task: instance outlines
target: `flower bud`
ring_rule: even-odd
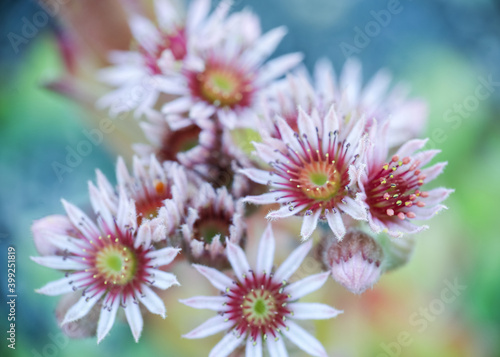
[[[44,256],[53,255],[62,255],[62,250],[55,246],[50,242],[50,238],[59,235],[65,235],[74,236],[76,233],[74,226],[66,216],[60,215],[51,215],[35,221],[31,227],[34,239],[35,246],[40,255]]]
[[[67,323],[61,326],[62,332],[71,338],[75,339],[92,337],[96,335],[97,326],[102,305],[101,303],[97,303],[93,307],[90,312],[80,319],[72,322]],[[81,292],[72,292],[61,297],[55,311],[56,318],[60,326],[67,312],[82,296]]]
[[[370,235],[358,230],[350,230],[346,234],[343,240],[339,241],[334,237],[327,237],[324,242],[323,261],[331,271],[333,279],[355,294],[360,294],[373,285],[378,281],[383,271],[381,267],[381,263],[383,258],[383,252],[381,247]]]

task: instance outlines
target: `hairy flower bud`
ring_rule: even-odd
[[[53,255],[62,255],[62,250],[54,245],[51,241],[51,239],[57,239],[57,236],[61,236],[68,235],[73,236],[75,231],[74,227],[70,220],[66,216],[60,215],[51,215],[35,221],[34,221],[31,229],[33,234],[35,246],[40,255],[44,256]]]
[[[346,234],[343,240],[339,241],[334,237],[327,237],[324,242],[323,261],[331,271],[333,279],[355,294],[360,294],[373,285],[378,281],[383,271],[381,264],[383,257],[383,252],[381,247],[374,239],[364,232],[357,230],[350,230]]]

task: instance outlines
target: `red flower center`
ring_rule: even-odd
[[[405,209],[414,205],[420,207],[426,206],[424,202],[418,200],[418,198],[424,198],[428,196],[428,192],[422,192],[418,189],[424,184],[425,175],[421,175],[421,171],[417,167],[421,164],[417,161],[408,167],[411,160],[408,156],[400,160],[396,154],[390,162],[385,164],[379,171],[372,174],[366,188],[367,198],[367,202],[373,215],[382,220],[392,219],[391,217],[396,216],[401,219],[410,218],[414,218],[416,214]]]

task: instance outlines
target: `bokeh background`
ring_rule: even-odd
[[[360,1],[353,0],[235,0],[235,9],[250,7],[260,16],[264,31],[282,24],[290,29],[275,55],[298,50],[306,54],[305,63],[310,70],[318,58],[327,56],[339,70],[349,54],[362,60],[365,82],[379,69],[388,68],[396,81],[404,80],[411,85],[413,95],[425,98],[429,102],[430,113],[427,134],[431,145],[443,150],[438,159],[450,162],[436,183],[457,190],[447,201],[449,210],[432,219],[430,230],[419,234],[413,259],[404,267],[383,276],[374,289],[356,297],[332,281],[311,299],[323,301],[345,311],[338,318],[312,326],[332,356],[479,357],[500,357],[500,228],[499,219],[500,187],[500,2],[489,0]],[[130,156],[129,145],[138,131],[134,120],[124,119],[116,130],[69,171],[57,176],[53,163],[65,164],[67,153],[85,139],[84,131],[93,129],[106,114],[93,111],[92,99],[104,89],[94,84],[95,69],[104,66],[103,49],[126,46],[129,33],[117,20],[116,1],[82,0],[60,0],[52,15],[34,1],[2,0],[0,7],[0,69],[0,287],[1,356],[180,356],[204,356],[220,336],[201,341],[180,341],[179,336],[203,321],[210,313],[193,311],[177,303],[177,299],[209,292],[207,283],[195,275],[187,265],[176,267],[191,280],[183,289],[170,289],[165,296],[169,318],[149,317],[139,344],[134,343],[126,323],[117,321],[109,336],[97,347],[95,339],[69,340],[61,334],[54,316],[57,299],[36,294],[34,289],[61,276],[56,272],[36,265],[28,257],[36,254],[30,230],[31,222],[48,214],[62,213],[61,196],[84,207],[88,205],[87,181],[95,178],[94,170],[98,166],[112,181],[116,155]],[[17,342],[15,351],[6,348],[7,307],[5,303],[7,246],[15,246],[17,253]],[[64,43],[65,21],[76,29],[77,38],[86,50],[69,59],[62,56],[60,43]],[[41,11],[48,14],[46,22],[40,17],[34,31],[23,34],[23,26]],[[451,298],[443,300],[442,291],[450,284],[459,286]],[[377,14],[392,7],[400,10],[381,21]],[[62,96],[46,88],[65,88],[68,96]],[[83,82],[55,81],[67,77],[69,73]],[[255,236],[259,234],[263,223],[255,222]],[[293,356],[303,356],[297,350]]]

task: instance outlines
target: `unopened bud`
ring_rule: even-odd
[[[97,326],[102,305],[99,301],[92,308],[85,316],[78,320],[64,324],[61,328],[64,334],[71,338],[75,339],[92,337],[96,335]],[[56,308],[55,312],[58,323],[61,325],[67,312],[82,296],[81,291],[77,291],[62,296]]]
[[[34,239],[35,246],[40,255],[44,256],[53,255],[61,255],[63,254],[62,250],[51,243],[49,237],[53,237],[59,235],[64,235],[75,236],[76,232],[75,228],[68,218],[63,215],[51,215],[35,221],[34,222],[31,227]]]
[[[324,242],[323,261],[331,271],[333,279],[355,294],[361,294],[367,289],[373,286],[380,278],[382,271],[381,264],[383,257],[383,252],[381,247],[374,239],[364,232],[357,230],[349,230],[342,241],[338,241],[335,237],[328,237]]]

